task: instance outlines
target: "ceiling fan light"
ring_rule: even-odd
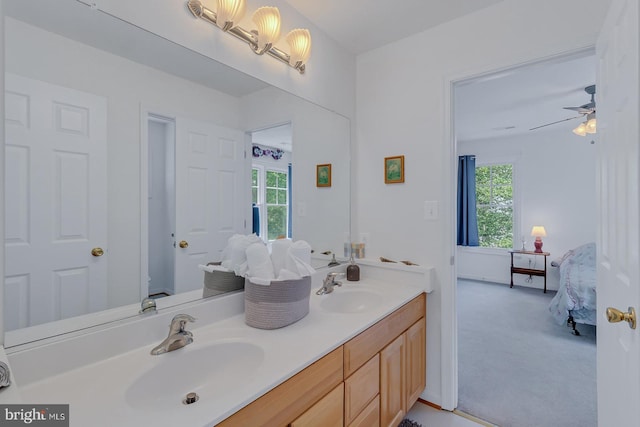
[[[216,25],[225,31],[226,31],[236,25],[243,18],[245,11],[245,0],[217,0],[217,13]]]
[[[575,134],[581,136],[586,136],[587,132],[586,128],[586,124],[584,122],[582,123],[572,131]]]
[[[280,14],[277,7],[264,6],[257,9],[251,18],[257,27],[257,43],[258,51],[263,53],[276,43],[280,35]]]
[[[594,118],[589,119],[586,123],[586,133],[593,134],[597,133],[596,132],[597,125],[595,116]]]

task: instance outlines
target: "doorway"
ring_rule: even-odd
[[[176,149],[175,120],[155,115],[149,113],[148,118],[148,218],[148,240],[147,244],[149,257],[148,268],[148,296],[153,297],[169,296],[175,294],[175,253],[174,248],[176,223],[175,212],[175,155]]]
[[[570,249],[595,239],[597,225],[595,176],[596,160],[594,135],[579,136],[571,131],[584,120],[583,115],[563,107],[583,106],[591,101],[586,88],[595,83],[595,58],[592,49],[455,82],[453,86],[454,138],[452,165],[454,171],[458,155],[475,155],[477,165],[490,177],[494,168],[511,170],[509,189],[483,188],[477,206],[491,213],[493,192],[511,195],[508,208],[498,202],[498,213],[510,215],[510,240],[497,244],[500,238],[487,245],[481,240],[491,237],[485,228],[480,231],[480,247],[457,247],[453,281],[471,279],[480,287],[486,282],[510,292],[505,298],[514,297],[517,291],[533,292],[540,310],[539,318],[545,322],[552,318],[547,308],[548,301],[538,298],[537,289],[542,293],[542,278],[522,276],[515,289],[509,289],[509,250],[520,249],[525,244],[533,250],[533,239],[529,234],[534,225],[546,225],[548,235],[545,239],[545,249],[553,253],[550,259],[559,258]],[[460,352],[469,350],[460,340],[469,335],[461,334],[460,292],[456,290],[457,338],[458,364],[465,361]],[[467,379],[457,364],[458,379],[457,400],[461,403],[463,382]],[[549,266],[549,282],[558,286],[558,271]],[[569,329],[558,324],[558,334],[566,333],[568,341],[572,339]],[[595,343],[593,347],[593,375],[595,384]],[[509,371],[513,366],[504,366],[496,375]],[[530,352],[520,359],[525,362],[535,353]],[[487,367],[476,366],[478,370],[494,373]],[[483,212],[480,219],[486,222],[487,212]],[[455,192],[458,185],[455,181],[452,186]],[[529,332],[522,329],[523,338]],[[495,422],[507,420],[488,420]]]

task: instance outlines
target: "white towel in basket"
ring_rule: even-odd
[[[246,254],[248,266],[247,276],[251,278],[254,283],[264,285],[270,285],[271,280],[275,279],[274,270],[270,255],[264,243],[253,243],[246,250]]]

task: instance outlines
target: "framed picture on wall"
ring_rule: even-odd
[[[385,184],[404,183],[404,155],[399,156],[385,157],[384,162]]]
[[[316,172],[316,187],[331,187],[331,164],[321,164],[317,165]]]

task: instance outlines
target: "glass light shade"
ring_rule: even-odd
[[[311,39],[310,32],[306,29],[294,29],[287,34],[286,39],[290,47],[290,65],[295,66],[299,63],[304,63],[309,59],[311,48]]]
[[[596,132],[596,119],[594,118],[592,118],[588,120],[585,127],[586,133],[593,134],[597,133]]]
[[[254,12],[252,19],[257,27],[258,34],[257,38],[258,42],[258,50],[264,50],[265,46],[273,44],[278,40],[280,33],[280,16],[278,8],[265,6],[266,7],[261,7]]]
[[[575,134],[581,136],[586,136],[587,132],[587,128],[585,123],[582,123],[572,131]]]
[[[546,237],[546,231],[544,227],[545,226],[533,226],[531,233],[531,236],[538,237]]]
[[[224,29],[229,29],[238,23],[244,15],[246,5],[245,0],[217,0],[217,26]]]

